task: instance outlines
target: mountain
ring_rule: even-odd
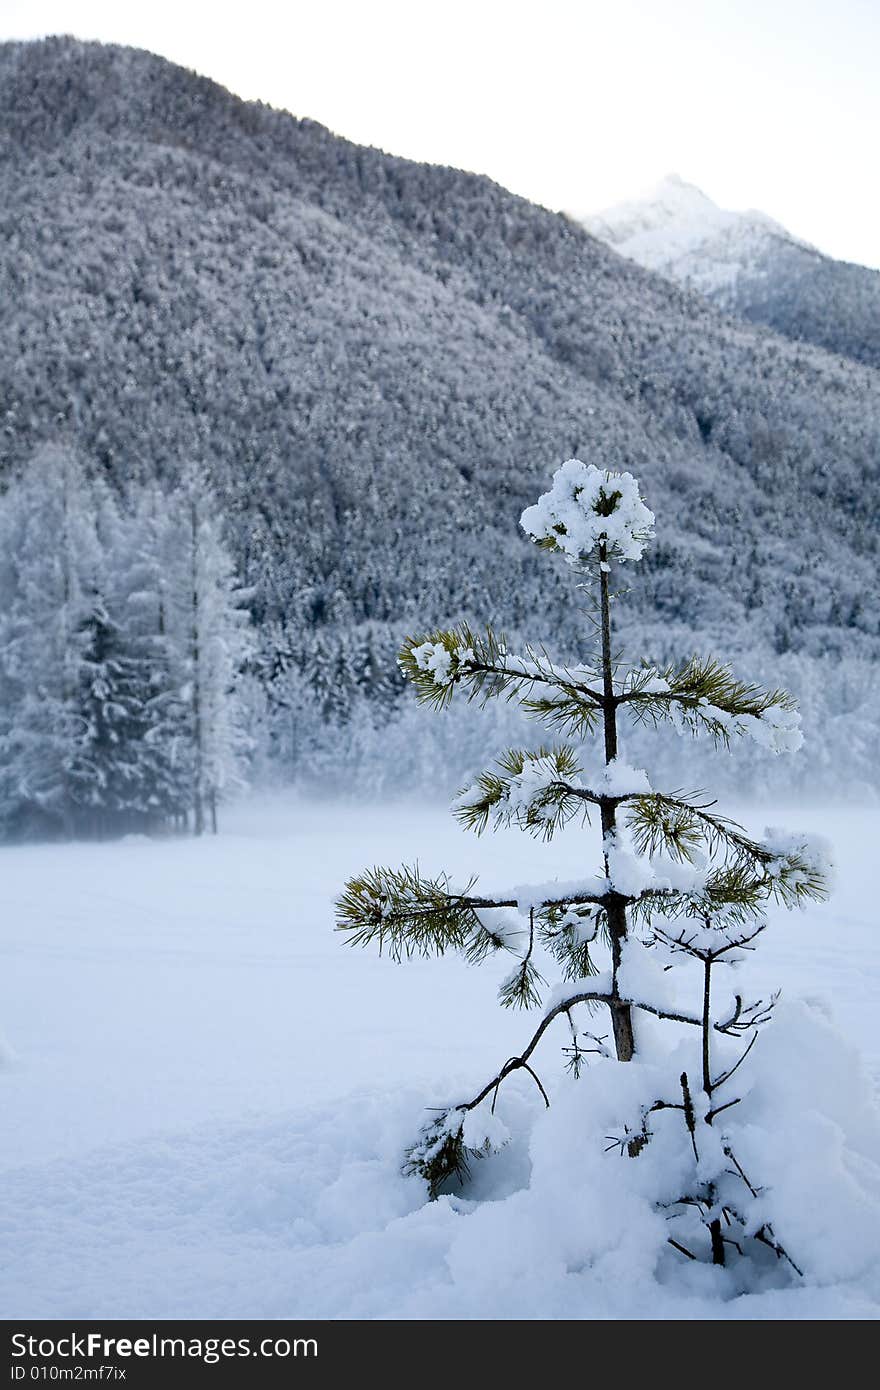
[[[585,229],[626,257],[686,287],[699,291],[722,309],[801,341],[808,342],[876,367],[880,366],[880,272],[832,259],[792,235],[765,214],[753,211],[739,213],[721,209],[696,187],[671,174],[646,199],[622,203],[602,213],[581,219]]]
[[[369,633],[370,660],[356,678],[362,692],[393,668],[392,650],[404,629],[464,617],[508,626],[567,651],[584,646],[584,625],[568,575],[518,532],[519,512],[548,486],[552,469],[570,454],[636,473],[657,516],[657,542],[633,575],[627,611],[655,657],[686,653],[710,639],[729,655],[796,653],[822,661],[877,657],[880,376],[870,368],[724,316],[706,301],[616,254],[569,219],[528,203],[481,176],[410,162],[338,138],[316,123],[235,98],[216,84],[144,52],[65,39],[0,46],[0,474],[31,466],[46,443],[65,444],[121,490],[143,479],[171,483],[189,461],[210,471],[260,636],[267,681],[294,659],[323,682],[327,707],[347,680],[353,633]]]

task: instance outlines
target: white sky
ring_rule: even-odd
[[[238,0],[142,0],[0,0],[0,39],[67,33],[148,48],[215,78],[234,91],[318,120],[349,138],[413,158],[455,165],[488,174],[509,188],[552,208],[586,213],[646,191],[668,172],[676,172],[728,208],[758,207],[830,254],[880,268],[880,0],[482,0]]]

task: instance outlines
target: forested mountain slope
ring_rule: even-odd
[[[709,634],[728,652],[797,650],[819,656],[874,655],[878,651],[877,516],[880,509],[880,375],[871,369],[724,317],[701,299],[623,259],[571,221],[517,198],[485,178],[399,159],[339,139],[317,124],[239,100],[208,80],[140,51],[55,39],[0,47],[0,400],[2,471],[25,467],[44,441],[67,443],[122,490],[131,481],[174,480],[188,462],[206,466],[220,495],[243,584],[249,586],[267,677],[292,660],[310,662],[328,687],[340,680],[352,630],[370,628],[373,667],[356,678],[366,690],[387,671],[392,644],[407,624],[486,617],[566,649],[583,640],[568,578],[518,533],[518,517],[569,454],[636,473],[658,518],[657,541],[634,580],[628,612],[653,634],[655,652],[692,651]]]

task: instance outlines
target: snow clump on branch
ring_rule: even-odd
[[[773,827],[766,827],[762,842],[763,847],[776,856],[766,867],[767,876],[776,877],[788,867],[791,876],[790,866],[794,860],[800,867],[793,872],[805,879],[811,876],[821,877],[829,887],[833,884],[836,870],[833,847],[825,837],[814,833],[792,832]]]
[[[641,559],[646,544],[653,536],[654,515],[642,502],[637,482],[630,473],[604,470],[576,459],[568,459],[554,474],[551,490],[523,512],[520,524],[530,537],[545,548],[563,551],[569,565],[582,564],[605,546],[606,558],[613,556],[622,562]]]
[[[442,643],[429,641],[413,649],[412,654],[420,670],[432,673],[434,682],[439,685],[446,685],[452,680],[452,673],[453,654]]]

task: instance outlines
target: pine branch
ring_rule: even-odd
[[[767,873],[754,874],[740,864],[722,864],[705,875],[699,885],[690,890],[648,889],[636,897],[626,899],[632,918],[652,927],[657,912],[666,917],[686,917],[698,920],[712,919],[725,929],[742,929],[760,919],[769,900],[774,899],[789,907],[807,901],[821,901],[827,896],[827,887],[821,875],[815,875],[806,865],[800,866],[796,857],[775,874]]]
[[[676,935],[659,927],[653,928],[654,940],[665,945],[673,952],[685,953],[706,964],[713,964],[733,952],[753,949],[752,943],[766,928],[766,921],[760,920],[737,929],[733,935],[728,921],[714,922],[707,915],[700,927],[690,929],[684,928]]]
[[[633,839],[633,846],[638,854],[652,857],[664,851],[676,860],[692,862],[699,851],[709,848],[709,832],[702,815],[710,803],[704,806],[674,796],[652,793],[630,798],[626,803],[624,814]]]
[[[828,898],[828,878],[815,853],[811,853],[807,841],[782,849],[749,836],[740,824],[711,810],[715,802],[699,802],[694,795],[652,793],[626,799],[626,817],[637,853],[653,856],[663,850],[676,859],[691,861],[701,851],[711,858],[722,856],[723,863],[710,881],[709,892],[718,903],[728,889],[732,894],[731,902],[744,902],[744,895],[757,902],[773,898],[787,907]]]
[[[429,1199],[434,1202],[442,1189],[449,1181],[465,1182],[470,1172],[470,1157],[479,1155],[465,1146],[463,1139],[464,1112],[458,1107],[440,1109],[433,1119],[424,1124],[416,1142],[405,1151],[402,1172],[404,1176],[418,1176],[424,1179],[428,1186]]]
[[[486,1151],[469,1149],[464,1144],[463,1132],[465,1116],[492,1095],[492,1111],[502,1082],[516,1070],[526,1070],[538,1086],[547,1107],[550,1103],[546,1091],[530,1064],[530,1058],[550,1023],[561,1013],[569,1014],[575,1003],[593,1000],[609,1001],[610,995],[579,992],[545,1014],[522,1054],[509,1058],[490,1081],[469,1101],[442,1108],[422,1129],[416,1142],[406,1151],[403,1171],[405,1175],[418,1175],[427,1181],[430,1199],[434,1199],[449,1180],[461,1180],[469,1176],[469,1158],[482,1156]]]
[[[627,1006],[642,1009],[659,1018],[699,1027],[701,1020],[697,1017],[673,1012],[636,1000],[627,1000],[606,990],[587,991],[578,990],[555,1005],[544,1015],[524,1050],[520,1055],[510,1058],[493,1078],[469,1101],[457,1107],[463,1111],[474,1109],[514,1071],[524,1066],[529,1060],[550,1024],[561,1014],[569,1015],[572,1008],[581,1002],[590,1005],[603,1004],[611,1009]]]
[[[501,950],[510,950],[510,944],[508,938],[499,931],[495,931],[476,913],[476,923],[471,934],[466,941],[463,948],[464,958],[468,964],[482,964],[487,957]]]
[[[661,672],[649,667],[633,672],[627,683],[627,687],[618,697],[618,704],[631,703],[648,704],[655,701],[660,705],[673,703],[698,705],[703,702],[730,715],[749,714],[758,717],[772,707],[795,709],[795,702],[788,693],[780,689],[765,691],[759,685],[742,681],[735,677],[728,666],[712,657],[702,658],[694,657],[677,669],[670,666]]]
[[[502,983],[499,989],[499,1000],[503,1007],[516,1007],[528,1009],[541,1004],[541,996],[539,987],[546,984],[532,960],[535,943],[535,910],[531,907],[529,915],[529,944],[526,954],[520,963]]]
[[[734,677],[729,667],[712,658],[695,658],[678,669],[670,667],[661,672],[648,668],[631,673],[617,699],[618,705],[630,705],[634,719],[656,724],[665,719],[692,733],[707,732],[718,743],[729,744],[731,737],[748,734],[777,751],[797,748],[801,742],[796,701],[782,689],[766,691],[756,684],[745,682]]]
[[[656,1006],[644,1000],[632,1000],[628,1001],[632,1007],[648,1013],[662,1020],[675,1022],[692,1026],[700,1026],[702,1020],[698,1017],[671,1010],[660,1006]]]
[[[452,809],[462,824],[482,834],[492,816],[495,825],[516,825],[548,840],[578,814],[587,819],[590,805],[623,807],[637,854],[654,857],[663,851],[678,861],[693,862],[698,855],[721,860],[707,877],[704,892],[683,897],[682,910],[699,913],[725,905],[741,907],[746,916],[772,897],[786,906],[824,900],[828,891],[824,870],[805,843],[784,850],[749,836],[740,824],[713,811],[715,803],[697,800],[698,794],[631,793],[614,796],[579,783],[582,770],[575,751],[565,746],[529,752],[512,748],[497,761],[497,769],[483,773],[472,786],[460,793]]]
[[[607,930],[607,914],[595,904],[574,905],[545,907],[538,916],[537,929],[543,945],[563,968],[563,980],[570,981],[587,978],[595,974],[596,970],[590,954],[590,945],[603,927]]]
[[[781,995],[781,991],[775,991],[766,1002],[762,998],[745,1006],[740,994],[735,996],[733,1013],[726,1019],[715,1023],[714,1027],[718,1032],[732,1036],[741,1036],[752,1028],[757,1029],[771,1018],[772,1011]],[[722,1077],[713,1084],[718,1085],[727,1077]]]
[[[471,1110],[481,1103],[491,1092],[497,1091],[503,1081],[516,1070],[525,1067],[550,1024],[561,1014],[569,1014],[571,1009],[578,1003],[604,1003],[610,1006],[617,1002],[614,997],[606,991],[577,991],[547,1012],[541,1020],[523,1052],[519,1055],[508,1059],[495,1076],[469,1101],[462,1104],[459,1108],[464,1111]]]
[[[536,752],[511,748],[496,760],[496,769],[482,773],[473,785],[461,791],[453,804],[453,814],[467,828],[482,834],[492,817],[495,828],[513,825],[549,840],[557,830],[567,824],[578,814],[588,820],[589,804],[601,805],[601,795],[575,783],[582,770],[575,751],[565,746],[548,748],[542,746]]]
[[[453,892],[447,874],[432,878],[424,877],[416,866],[397,869],[376,867],[349,881],[336,903],[337,929],[350,933],[349,942],[354,945],[378,944],[380,951],[387,948],[394,959],[445,954],[448,950],[462,950],[470,961],[482,961],[492,950],[505,948],[506,942],[485,925],[478,913],[482,910],[519,907],[519,900],[513,893],[490,897],[471,895],[476,882],[473,878],[462,892]],[[591,893],[587,891],[549,898],[539,905],[539,910],[607,902],[608,892]]]
[[[394,960],[419,955],[442,955],[448,950],[460,950],[469,945],[480,952],[482,941],[478,947],[471,939],[482,936],[483,926],[467,893],[473,885],[472,880],[463,894],[451,893],[446,875],[433,879],[422,876],[417,866],[394,869],[376,867],[349,881],[336,904],[337,929],[350,932],[349,942],[353,945],[378,944],[380,952],[387,947]]]
[[[553,697],[536,695],[519,695],[520,704],[526,713],[543,723],[548,729],[556,731],[563,735],[584,738],[594,732],[599,722],[599,706],[585,699],[573,684],[559,684],[558,689],[559,693]]]
[[[584,1058],[594,1053],[607,1059],[612,1059],[613,1054],[606,1044],[607,1035],[597,1036],[584,1030],[581,1035],[591,1041],[595,1045],[591,1047],[585,1047],[578,1042],[578,1035],[572,1024],[572,1045],[561,1050],[566,1058],[565,1068],[571,1072],[575,1080],[579,1080],[584,1064]]]
[[[478,634],[466,623],[452,629],[438,629],[425,635],[407,638],[397,660],[405,677],[414,685],[417,699],[441,709],[447,707],[457,686],[465,688],[469,699],[483,704],[496,697],[518,700],[528,712],[539,717],[552,726],[584,736],[596,726],[604,698],[592,683],[597,674],[588,668],[557,666],[544,651],[527,647],[523,655],[510,654],[505,638],[488,627],[483,634]],[[544,687],[555,692],[551,695],[533,694]]]

